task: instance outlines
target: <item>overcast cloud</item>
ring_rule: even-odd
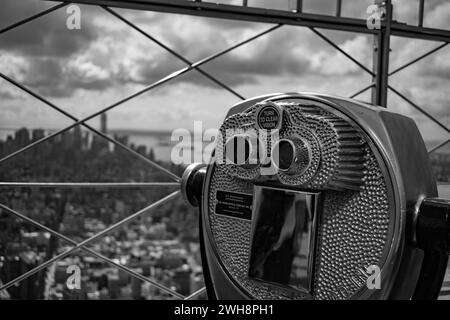
[[[99,7],[81,6],[82,30],[67,30],[66,25],[67,14],[64,8],[8,33],[0,35],[0,71],[28,86],[77,116],[86,116],[187,65]],[[306,28],[285,26],[201,67],[246,97],[272,92],[289,91],[314,91],[348,96],[370,83],[370,76]],[[169,129],[180,127],[192,128],[194,120],[204,120],[206,128],[217,126],[230,106],[240,100],[194,70],[108,113],[110,128]],[[266,29],[272,25],[128,10],[116,10],[132,22],[191,61],[196,61],[215,53]],[[391,84],[449,125],[450,120],[448,87],[450,83],[450,46],[392,77]],[[21,126],[54,128],[66,125],[69,121],[0,79],[0,126],[7,127]],[[369,68],[371,68],[372,39],[368,36],[342,32],[322,31]],[[14,0],[3,0],[0,15],[0,28],[53,5],[39,0],[20,1]],[[391,46],[392,51],[391,70],[440,44],[427,41],[393,38]],[[391,109],[414,117],[427,140],[445,139],[446,134],[390,92],[389,105]],[[450,29],[450,4],[447,0],[427,0],[425,24],[430,26]],[[395,18],[410,23],[417,23],[417,1],[394,0]],[[343,9],[343,15],[363,18],[369,1],[346,0]],[[334,0],[304,0],[304,11],[330,13],[334,11]],[[266,7],[287,8],[289,1],[249,1],[250,5]],[[357,98],[369,99],[369,92]],[[91,124],[99,124],[95,118]]]

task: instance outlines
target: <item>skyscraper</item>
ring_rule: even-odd
[[[106,113],[102,113],[100,116],[100,123],[101,127],[100,130],[102,133],[107,134],[107,115]]]
[[[15,142],[19,147],[23,147],[29,144],[30,142],[30,137],[28,129],[24,128],[21,128],[15,132]]]

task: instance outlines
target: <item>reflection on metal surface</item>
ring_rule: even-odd
[[[311,292],[312,288],[312,277],[314,249],[315,244],[316,212],[318,204],[319,193],[308,193],[282,189],[277,189],[260,186],[255,186],[252,241],[249,270],[249,277],[272,283],[279,284]]]

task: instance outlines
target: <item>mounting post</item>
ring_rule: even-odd
[[[390,43],[392,12],[393,9],[391,0],[375,0],[375,4],[380,7],[380,12],[385,14],[381,16],[382,20],[379,31],[374,35],[373,68],[374,77],[373,78],[373,82],[375,85],[372,90],[372,103],[383,107],[387,107],[388,83],[389,65]]]

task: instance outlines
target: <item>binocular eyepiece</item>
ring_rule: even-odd
[[[450,202],[437,199],[437,188],[424,142],[413,120],[378,107],[343,98],[314,94],[273,94],[243,101],[232,107],[222,124],[210,164],[193,164],[186,169],[182,179],[182,192],[187,202],[200,208],[200,239],[204,276],[209,299],[435,299],[439,292],[446,269],[450,244]]]

